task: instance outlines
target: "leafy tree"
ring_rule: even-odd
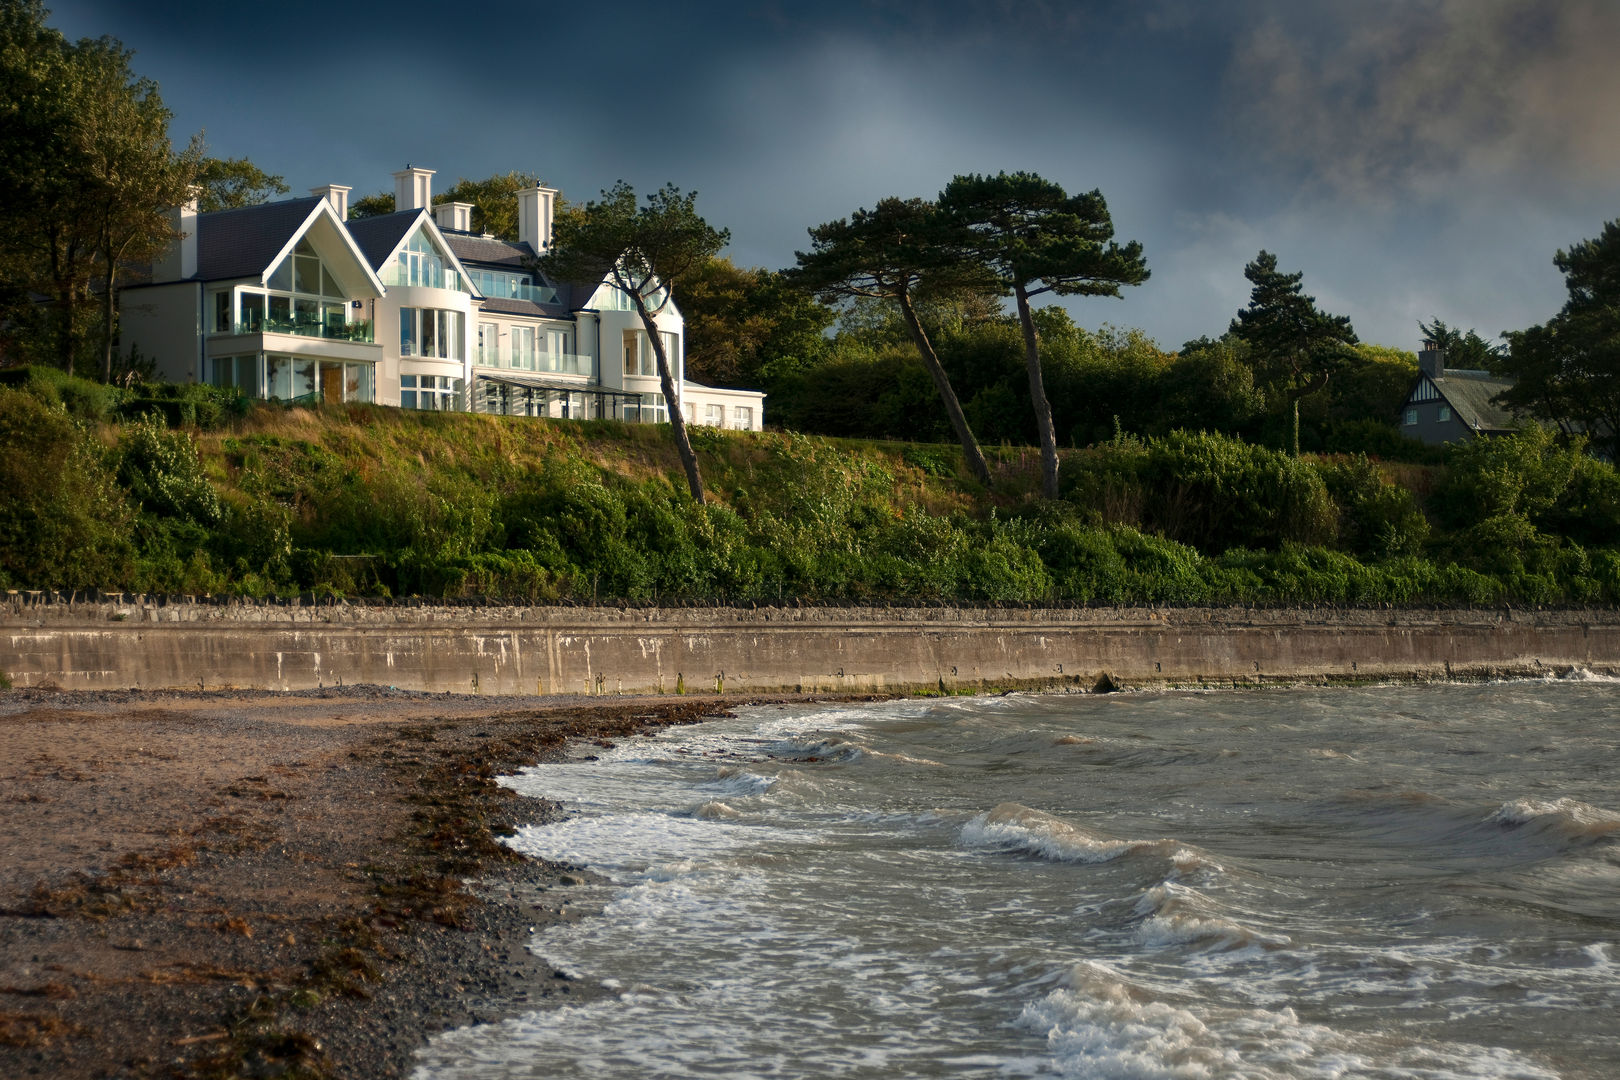
[[[785,275],[761,268],[737,268],[728,258],[716,257],[699,267],[683,290],[681,308],[685,320],[686,372],[692,380],[717,386],[755,387],[787,372],[812,367],[829,353],[824,333],[835,317],[835,311],[792,287]]]
[[[129,68],[131,53],[110,37],[70,43],[43,22],[47,12],[37,0],[13,0],[0,6],[0,182],[8,193],[0,213],[0,240],[6,295],[13,310],[29,303],[28,292],[45,293],[53,302],[56,363],[71,373],[90,326],[90,283],[98,274],[105,290],[99,337],[103,376],[110,376],[117,276],[126,261],[151,254],[172,238],[164,211],[183,199],[201,153],[197,139],[181,155],[174,155],[166,133],[170,115],[151,80],[139,78]]]
[[[639,207],[633,188],[622,181],[582,208],[568,208],[556,219],[551,251],[539,261],[549,276],[566,281],[609,281],[631,300],[651,344],[675,441],[694,501],[705,502],[703,482],[688,435],[667,351],[655,320],[671,303],[674,291],[728,243],[730,231],[713,229],[695,210],[696,192],[683,194],[671,184],[653,193]]]
[[[487,233],[503,240],[515,242],[518,238],[518,191],[537,186],[539,178],[531,173],[513,171],[479,180],[463,178],[434,199],[435,205],[451,202],[472,203],[471,232]]]
[[[199,187],[198,208],[201,213],[263,204],[275,196],[288,194],[290,189],[282,176],[269,174],[245,158],[207,158],[201,160],[194,183]]]
[[[1292,453],[1299,454],[1299,399],[1325,388],[1334,372],[1344,365],[1346,348],[1358,342],[1348,317],[1330,315],[1316,309],[1315,298],[1302,292],[1302,273],[1284,274],[1277,269],[1277,257],[1263,250],[1243,271],[1253,287],[1249,306],[1235,317],[1229,331],[1249,344],[1256,373],[1256,382],[1292,405]]]
[[[384,191],[350,200],[348,218],[356,220],[395,213],[395,198],[393,193]]]
[[[1498,397],[1505,405],[1555,423],[1566,432],[1586,432],[1595,446],[1612,458],[1620,453],[1620,220],[1607,222],[1600,236],[1556,253],[1554,263],[1565,275],[1568,298],[1561,311],[1545,324],[1506,334],[1509,353],[1494,364],[1496,370],[1516,377],[1518,383]]]
[[[893,300],[943,403],[972,474],[983,484],[990,484],[989,468],[937,353],[916,311],[916,295],[953,290],[983,289],[994,282],[976,265],[953,258],[942,220],[935,206],[921,199],[902,200],[892,197],[881,200],[873,210],[859,209],[849,217],[810,228],[811,251],[795,253],[799,266],[790,274],[796,282],[828,302],[858,298]]]
[[[940,195],[939,206],[956,233],[953,240],[963,258],[989,271],[1015,299],[1024,339],[1026,366],[1042,454],[1043,492],[1049,499],[1058,497],[1058,457],[1051,408],[1044,388],[1036,327],[1029,299],[1048,292],[1058,295],[1119,296],[1120,286],[1141,284],[1149,276],[1140,243],[1114,244],[1112,220],[1100,191],[1070,196],[1060,186],[1031,173],[1001,173],[994,177],[973,175],[955,177]]]
[[[1447,367],[1474,370],[1487,370],[1507,352],[1503,344],[1492,344],[1471,328],[1465,333],[1460,328],[1450,327],[1437,317],[1426,323],[1419,321],[1418,326],[1425,342],[1431,342],[1445,354]]]

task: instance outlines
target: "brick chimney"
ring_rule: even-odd
[[[414,167],[408,164],[403,170],[392,174],[395,180],[395,211],[423,209],[431,209],[432,204],[431,193],[433,170]]]
[[[1445,377],[1445,353],[1434,341],[1425,341],[1422,349],[1418,355],[1420,371],[1427,375],[1432,379],[1437,379]]]

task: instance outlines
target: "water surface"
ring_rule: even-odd
[[[1612,778],[1620,732],[1620,696],[1607,680],[1499,684],[1006,698],[743,709],[738,716],[628,741],[592,760],[536,767],[508,781],[514,789],[563,801],[574,813],[563,822],[524,829],[512,842],[525,852],[593,867],[612,883],[587,890],[601,915],[541,932],[531,947],[555,965],[611,989],[601,997],[439,1037],[421,1056],[419,1078],[720,1076],[1597,1078],[1620,1074],[1620,795]]]

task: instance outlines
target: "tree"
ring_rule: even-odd
[[[940,195],[939,206],[955,233],[953,240],[962,258],[988,270],[1015,299],[1025,347],[1025,360],[1042,457],[1043,494],[1057,499],[1059,467],[1051,407],[1044,389],[1037,330],[1029,300],[1041,294],[1119,297],[1121,285],[1139,285],[1149,277],[1140,243],[1114,244],[1112,221],[1100,190],[1071,196],[1060,186],[1033,173],[1000,173],[996,177],[968,175],[955,177]]]
[[[1493,366],[1500,372],[1516,377],[1516,385],[1498,396],[1502,403],[1558,425],[1567,432],[1586,432],[1594,447],[1612,457],[1620,453],[1620,219],[1606,223],[1600,236],[1557,252],[1553,263],[1564,273],[1568,298],[1560,312],[1545,324],[1506,334],[1509,352]]]
[[[633,187],[622,181],[582,208],[567,208],[555,221],[551,249],[540,261],[542,270],[558,281],[610,282],[630,299],[653,348],[661,387],[677,447],[693,499],[700,504],[706,499],[696,456],[690,444],[669,357],[655,320],[672,302],[673,291],[727,244],[730,231],[713,229],[695,210],[696,191],[684,194],[671,184],[653,193],[638,207]]]
[[[874,298],[893,300],[944,405],[971,472],[982,484],[990,485],[989,468],[934,347],[916,312],[916,294],[993,287],[996,282],[977,265],[954,259],[946,242],[945,226],[935,205],[920,199],[903,200],[891,197],[880,201],[873,210],[858,209],[851,217],[810,228],[811,252],[797,252],[798,267],[789,274],[796,283],[827,301],[854,298]]]
[[[78,120],[80,151],[89,170],[90,212],[102,291],[101,378],[112,381],[119,276],[128,261],[151,260],[175,239],[165,211],[187,199],[202,159],[200,138],[194,137],[184,152],[174,154],[167,133],[172,114],[158,95],[156,83],[132,74],[128,64],[132,54],[111,38],[78,42],[73,51],[84,73]]]
[[[837,313],[794,287],[786,275],[761,268],[738,268],[726,257],[716,257],[699,266],[683,289],[681,307],[685,322],[685,365],[688,378],[711,385],[753,388],[793,371],[813,366],[827,354],[830,346],[824,335]]]
[[[471,232],[486,233],[503,240],[514,242],[518,239],[518,191],[535,187],[540,181],[535,174],[514,171],[480,180],[462,179],[434,199],[435,205],[451,202],[472,203]]]
[[[229,158],[223,159],[208,157],[200,161],[195,181],[199,189],[198,208],[200,212],[210,212],[262,204],[274,196],[288,194],[290,189],[282,176],[267,173],[245,158]]]
[[[1257,381],[1274,397],[1279,395],[1292,406],[1292,447],[1295,457],[1299,454],[1299,399],[1323,389],[1345,360],[1346,349],[1358,340],[1348,318],[1318,311],[1314,297],[1302,293],[1302,271],[1286,275],[1278,270],[1276,256],[1263,250],[1243,270],[1253,287],[1249,306],[1238,313],[1228,331],[1248,343]]]
[[[351,200],[349,206],[349,220],[357,220],[395,213],[395,198],[393,193],[385,191]]]
[[[201,152],[197,139],[183,154],[174,155],[166,133],[170,117],[153,82],[138,77],[129,68],[131,53],[110,37],[69,43],[44,23],[45,10],[37,0],[12,0],[0,6],[0,181],[7,193],[0,216],[0,262],[13,311],[31,304],[29,292],[46,294],[52,299],[55,361],[71,374],[78,351],[90,339],[91,281],[98,278],[104,290],[99,338],[103,375],[110,375],[118,276],[127,260],[150,255],[173,237],[164,212],[183,198]]]

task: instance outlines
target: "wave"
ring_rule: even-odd
[[[721,801],[716,800],[703,803],[693,811],[692,817],[709,820],[722,820],[735,819],[741,816],[739,811]]]
[[[1549,801],[1524,798],[1505,803],[1486,818],[1484,822],[1508,829],[1525,829],[1574,841],[1590,841],[1620,833],[1620,815],[1567,797]]]
[[[740,766],[722,766],[717,769],[714,780],[704,786],[714,789],[718,789],[729,794],[746,796],[762,794],[770,790],[777,782],[777,778],[756,773]]]
[[[1188,861],[1199,859],[1202,868],[1220,868],[1213,860],[1204,859],[1172,838],[1137,840],[1119,838],[1071,824],[1056,817],[1010,801],[973,818],[962,828],[962,839],[966,845],[1008,851],[1020,851],[1056,862],[1100,863],[1135,854],[1156,854],[1173,859],[1179,856]]]
[[[1363,1076],[1422,1076],[1433,1080],[1557,1080],[1556,1075],[1507,1050],[1456,1043],[1413,1043],[1389,1035],[1346,1032],[1301,1020],[1293,1010],[1218,1005],[1126,977],[1103,964],[1087,961],[1074,965],[1061,986],[1025,1006],[1015,1025],[1045,1038],[1060,1075],[1128,1080],[1169,1080],[1237,1076],[1253,1080]]]
[[[1285,935],[1267,933],[1239,923],[1221,914],[1212,901],[1194,889],[1171,882],[1165,882],[1146,891],[1136,904],[1136,913],[1146,917],[1136,934],[1145,945],[1162,946],[1185,944],[1201,944],[1225,950],[1258,947],[1270,949],[1285,947],[1293,942]]]

